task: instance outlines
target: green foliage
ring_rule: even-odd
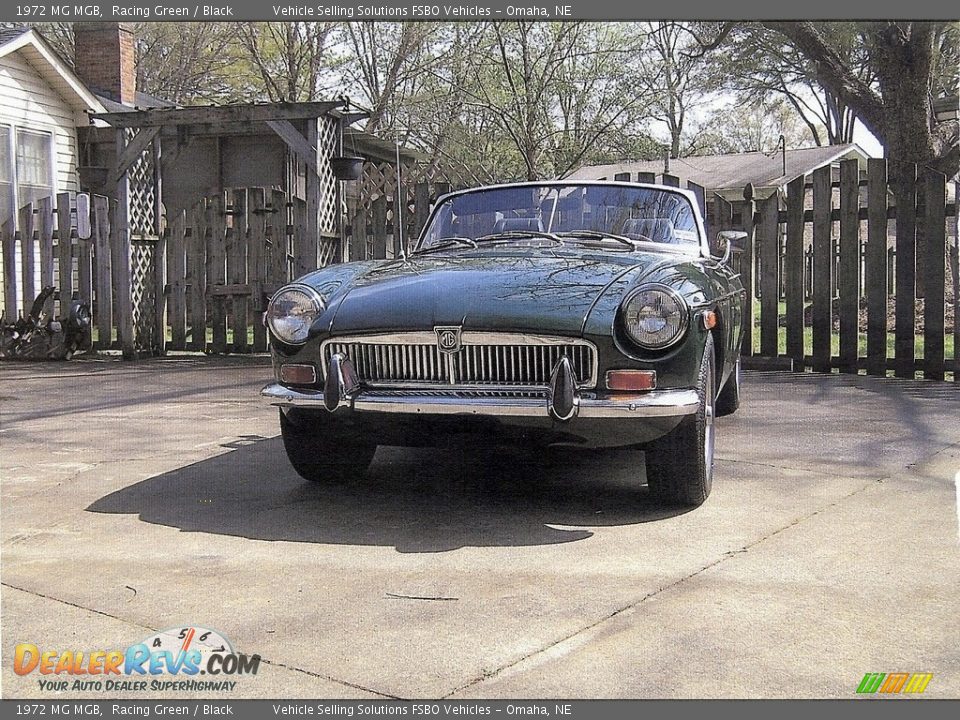
[[[877,69],[882,64],[876,39],[911,30],[906,23],[616,23],[511,21],[438,23],[384,22],[137,23],[138,89],[181,104],[265,101],[304,101],[346,95],[371,114],[365,129],[424,151],[437,168],[468,183],[561,176],[582,165],[671,156],[773,148],[782,133],[789,147],[850,141],[857,108],[824,73],[823,61],[803,43],[812,36],[836,57],[844,79],[878,95]],[[927,93],[933,97],[956,94],[960,61],[960,24],[939,23],[932,26],[932,67]],[[45,23],[37,26],[69,61],[74,47],[69,23]],[[923,107],[926,99],[917,98],[901,105]],[[943,132],[940,149],[951,141]]]
[[[931,96],[936,97],[957,96],[960,80],[960,22],[940,24],[937,28],[934,39],[935,52],[934,57],[934,68],[931,74]]]

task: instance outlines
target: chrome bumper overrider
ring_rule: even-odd
[[[407,390],[387,391],[362,388],[349,358],[338,353],[332,356],[327,370],[324,390],[291,388],[277,383],[270,384],[263,388],[261,395],[269,404],[281,407],[324,408],[332,412],[345,408],[360,412],[548,418],[565,421],[575,418],[620,418],[677,417],[695,413],[699,406],[698,393],[692,389],[652,391],[622,396],[581,393],[577,388],[570,363],[562,357],[554,369],[549,387],[533,392],[510,392],[510,388],[492,388],[487,392],[447,390]]]

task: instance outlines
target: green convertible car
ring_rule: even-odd
[[[645,449],[647,484],[663,501],[696,506],[706,500],[712,485],[715,417],[735,411],[739,403],[739,366],[744,288],[728,263],[731,245],[743,234],[721,233],[712,252],[694,194],[671,187],[633,183],[547,181],[488,186],[439,197],[415,249],[407,257],[333,265],[308,274],[275,293],[264,316],[270,331],[275,380],[261,391],[266,401],[279,407],[283,441],[292,466],[308,481],[330,481],[364,472],[378,445],[434,445],[469,432],[489,442],[594,447],[634,446]]]

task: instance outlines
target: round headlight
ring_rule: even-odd
[[[273,335],[283,342],[292,345],[301,344],[306,341],[310,327],[323,311],[325,307],[322,297],[310,287],[303,285],[294,285],[283,288],[274,295],[267,308],[266,321]]]
[[[622,315],[625,329],[630,338],[642,347],[652,349],[663,349],[675,343],[681,338],[687,327],[688,311],[686,304],[680,295],[671,289],[664,286],[646,286],[632,293],[623,304]]]

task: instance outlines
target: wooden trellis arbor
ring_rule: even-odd
[[[204,199],[237,187],[258,187],[278,190],[288,199],[284,224],[302,223],[300,232],[283,234],[297,239],[298,247],[289,249],[292,277],[342,257],[329,258],[331,244],[342,236],[341,188],[329,160],[339,152],[344,127],[366,115],[346,112],[344,100],[297,103],[273,103],[196,107],[164,107],[93,115],[117,130],[110,141],[103,132],[94,163],[107,168],[105,185],[100,191],[117,198],[116,222],[121,244],[132,262],[126,267],[133,295],[132,311],[117,330],[125,356],[163,352],[165,340],[164,323],[153,315],[164,310],[155,293],[170,293],[171,282],[157,284],[156,278],[166,276],[164,253],[156,251],[169,220],[189,212]],[[205,292],[220,299],[229,289],[246,286],[247,278],[234,274],[229,285],[205,287]],[[249,303],[251,313],[261,308],[261,299]]]

